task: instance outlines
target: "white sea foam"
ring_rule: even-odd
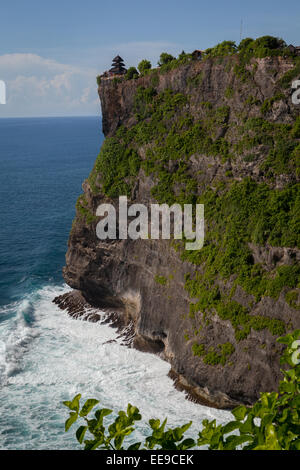
[[[152,417],[167,418],[170,425],[175,425],[192,420],[194,425],[191,431],[195,434],[202,420],[216,418],[218,422],[227,422],[230,413],[200,406],[185,400],[183,393],[176,391],[171,380],[167,376],[170,366],[156,356],[122,346],[118,341],[107,344],[108,340],[116,340],[117,333],[107,325],[74,320],[52,303],[53,297],[68,291],[67,287],[52,287],[48,286],[37,292],[21,303],[8,307],[17,311],[15,319],[8,319],[0,323],[0,373],[2,377],[2,387],[0,391],[1,410],[0,421],[0,448],[13,449],[64,449],[77,447],[73,432],[64,433],[64,422],[67,412],[61,401],[71,399],[76,393],[83,393],[83,398],[94,397],[100,400],[101,405],[116,410],[127,407],[128,401],[139,407],[143,415],[143,422]],[[139,423],[136,438],[147,435],[145,424]]]

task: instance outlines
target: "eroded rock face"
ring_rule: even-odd
[[[228,409],[239,402],[251,403],[259,397],[259,392],[275,390],[280,376],[278,356],[280,348],[269,330],[257,331],[252,330],[246,340],[237,343],[231,322],[222,320],[214,314],[209,323],[203,325],[202,336],[206,338],[207,348],[227,341],[235,345],[235,351],[227,365],[210,366],[193,354],[191,347],[196,338],[185,338],[185,332],[190,329],[189,306],[191,300],[184,287],[186,274],[195,272],[195,265],[183,261],[167,240],[125,240],[101,241],[96,236],[95,223],[88,224],[78,215],[71,230],[66,258],[66,265],[63,271],[66,282],[73,288],[79,291],[87,302],[96,307],[114,309],[122,320],[123,325],[134,324],[133,345],[139,349],[158,353],[170,363],[178,386],[189,390],[192,396],[203,403]],[[226,91],[229,87],[235,91],[231,100],[229,122],[236,120],[240,113],[246,113],[248,117],[258,115],[259,105],[255,105],[245,111],[245,100],[250,94],[261,102],[275,95],[277,79],[293,66],[290,61],[282,58],[259,59],[252,79],[258,84],[254,89],[250,82],[242,84],[230,68],[212,61],[195,62],[158,76],[157,92],[170,88],[178,92],[184,92],[190,81],[201,74],[201,84],[190,92],[192,97],[185,111],[193,116],[201,117],[202,110],[200,103],[209,102],[216,106],[222,106],[228,102],[225,97]],[[134,97],[138,86],[151,86],[151,77],[147,76],[139,79],[115,83],[110,80],[103,81],[99,88],[103,117],[103,131],[106,136],[112,136],[121,124],[129,127],[135,124]],[[213,186],[230,172],[232,178],[238,181],[249,175],[257,181],[265,181],[259,166],[265,155],[263,147],[258,150],[258,159],[252,162],[239,159],[224,162],[219,158],[212,158],[205,155],[195,155],[190,160],[190,173],[197,176],[198,185]],[[233,298],[241,304],[251,308],[251,314],[266,316],[284,320],[292,328],[300,327],[299,312],[288,305],[283,291],[277,300],[265,296],[258,302],[238,286]],[[280,264],[286,265],[299,256],[297,250],[284,247],[251,246],[254,262],[263,264],[268,269]],[[150,192],[156,181],[140,170],[132,194],[132,201],[148,205],[154,201]],[[269,111],[268,119],[285,123],[294,122],[296,112],[289,99],[288,90],[285,99]],[[100,192],[96,195],[92,192],[89,183],[85,181],[83,188],[89,209],[94,215],[98,204],[108,199]],[[295,180],[295,174],[278,175],[274,186],[279,188]],[[226,131],[228,139],[235,141],[237,137],[233,127],[219,129],[220,135]],[[167,283],[163,286],[155,280],[157,275],[165,277]],[[146,146],[140,146],[139,151],[141,158],[146,158],[145,153]]]

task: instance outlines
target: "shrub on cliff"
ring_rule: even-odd
[[[219,44],[212,48],[210,48],[205,51],[205,55],[211,57],[216,57],[232,55],[236,53],[237,51],[237,47],[234,41],[223,41],[223,42]]]
[[[135,67],[130,67],[127,71],[125,75],[125,79],[128,80],[133,79],[137,79],[139,77],[139,73]]]
[[[159,66],[165,65],[174,60],[175,60],[175,56],[174,58],[172,55],[165,52],[161,53],[159,62],[158,63]]]
[[[291,53],[288,49],[286,44],[284,40],[276,37],[270,36],[262,36],[255,40],[251,38],[247,38],[241,41],[238,47],[239,52],[241,57],[246,61],[252,57],[261,58],[273,56],[286,55],[291,55]]]
[[[204,420],[197,439],[185,438],[184,433],[190,428],[192,421],[176,428],[165,430],[167,419],[162,422],[158,419],[149,419],[149,435],[144,442],[135,442],[128,447],[124,447],[124,439],[134,432],[135,422],[142,419],[138,409],[129,403],[126,411],[119,411],[117,416],[106,429],[104,418],[112,413],[112,410],[104,408],[96,411],[93,419],[88,419],[88,415],[99,402],[95,399],[88,399],[80,410],[80,401],[81,395],[76,395],[72,401],[65,401],[64,405],[69,408],[70,414],[65,424],[65,430],[68,431],[78,418],[82,418],[85,423],[76,430],[76,437],[79,443],[84,445],[85,450],[103,449],[108,450],[131,450],[148,449],[181,450],[204,446],[211,450],[300,450],[300,372],[299,347],[300,330],[278,339],[286,348],[281,358],[281,364],[285,364],[285,370],[282,370],[283,379],[280,383],[278,392],[262,393],[260,398],[252,407],[240,406],[234,409],[232,413],[234,419],[225,425],[217,425],[215,421]],[[88,439],[84,439],[87,431],[90,435]]]
[[[151,71],[152,64],[151,66],[151,62],[145,59],[143,59],[138,65],[138,69],[141,74],[142,75],[143,75],[147,74],[150,69]]]
[[[284,40],[282,39],[271,36],[263,36],[256,39],[248,38],[243,39],[237,47],[234,41],[223,41],[222,43],[218,44],[212,48],[207,49],[205,52],[205,57],[219,57],[230,56],[239,53],[240,57],[246,61],[247,61],[252,57],[260,58],[279,55],[291,55]]]

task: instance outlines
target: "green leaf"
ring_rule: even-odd
[[[183,430],[182,432],[181,428],[175,428],[173,431],[173,438],[175,442],[181,440],[183,435]]]
[[[229,433],[230,433],[239,428],[240,424],[240,422],[238,421],[234,421],[227,423],[222,429],[223,436]]]
[[[261,426],[259,427],[263,428],[272,423],[276,416],[276,413],[268,413],[263,417],[261,421]],[[285,411],[287,411],[286,409]]]
[[[186,450],[194,447],[196,444],[194,440],[190,438],[186,439],[178,446],[179,451],[180,450]]]
[[[81,396],[81,394],[79,394],[75,396],[71,402],[70,401],[66,401],[62,403],[70,409],[70,410],[74,411],[79,412],[79,403]]]
[[[88,440],[84,441],[85,445],[85,450],[94,450],[98,448],[102,443],[104,441],[95,439],[96,440]]]
[[[277,340],[276,341],[282,344],[286,344],[286,345],[290,344],[293,339],[292,335],[290,334],[287,335],[283,337],[277,338]]]
[[[89,413],[93,408],[95,406],[99,403],[99,400],[93,399],[88,399],[83,406],[79,414],[82,417],[84,417],[88,415]]]
[[[125,435],[117,435],[114,440],[115,449],[118,450],[122,450],[122,444],[124,440]]]
[[[67,432],[75,421],[76,421],[78,417],[78,413],[76,412],[71,412],[69,417],[67,421],[66,419],[65,426],[65,432]]]
[[[283,392],[290,393],[294,393],[296,390],[296,385],[293,383],[289,383],[281,382],[280,387],[280,391]]]
[[[224,447],[227,450],[234,450],[239,446],[247,442],[251,442],[253,438],[250,436],[245,435],[241,436],[231,435],[226,439]]]
[[[112,410],[104,408],[100,410],[98,410],[95,413],[95,414],[97,421],[96,429],[97,427],[97,429],[101,427],[103,424],[103,418],[106,416],[110,415],[112,412]]]
[[[137,407],[133,406],[129,403],[127,407],[127,414],[128,416],[132,416],[139,413],[139,411]]]
[[[70,406],[72,402],[70,401],[63,401],[63,405],[69,408],[70,410]]]
[[[160,420],[158,419],[150,419],[149,421],[150,427],[154,430],[158,430],[160,426]]]
[[[191,426],[192,425],[192,421],[188,422],[190,423],[187,423],[182,426],[181,425],[181,429],[183,433],[187,431]]]
[[[254,420],[253,416],[249,414],[245,422],[240,425],[240,433],[243,434],[249,434],[249,433],[253,434],[255,431],[255,427]]]
[[[127,450],[139,450],[140,446],[141,446],[141,442],[137,442],[139,443],[135,443],[129,446]]]
[[[82,444],[85,434],[88,428],[87,426],[80,426],[76,432],[76,437],[79,443]]]
[[[160,428],[161,431],[164,431],[165,426],[167,422],[167,418],[166,417],[162,424]]]
[[[236,419],[236,420],[240,421],[244,420],[244,419],[246,415],[248,410],[247,409],[245,406],[241,405],[242,406],[239,406],[233,410],[232,409],[232,413]]]

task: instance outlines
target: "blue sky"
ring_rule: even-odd
[[[118,53],[123,57],[127,65],[136,65],[142,58],[148,58],[155,65],[162,51],[178,54],[182,50],[191,51],[197,48],[204,49],[224,40],[233,40],[239,43],[241,19],[243,22],[242,37],[256,37],[267,34],[282,37],[289,43],[300,44],[300,2],[295,0],[288,2],[273,0],[244,2],[240,1],[152,0],[104,0],[59,0],[1,0],[0,13],[1,22],[0,35],[0,80],[5,80],[7,87],[7,105],[0,105],[0,117],[12,116],[81,115],[99,114],[100,110],[94,76],[110,67],[111,58]]]

